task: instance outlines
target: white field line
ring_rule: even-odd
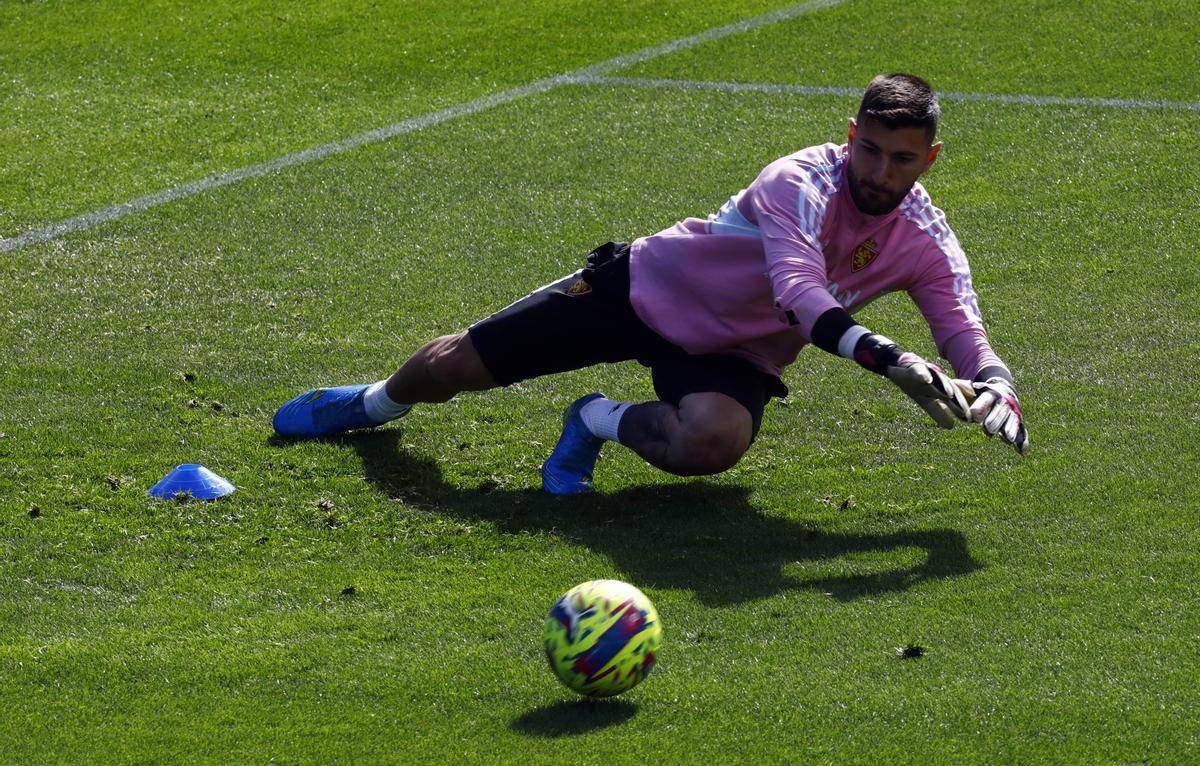
[[[750,92],[776,94],[827,95],[861,98],[862,89],[827,86],[813,86],[760,83],[747,83],[588,75],[576,79],[580,83],[622,86],[727,92]],[[1086,107],[1200,111],[1200,102],[1146,99],[1103,98],[997,94],[938,91],[938,98],[945,101],[983,102],[1039,106],[1075,106]]]
[[[564,85],[588,81],[619,69],[726,37],[796,18],[811,12],[843,3],[848,0],[810,0],[772,12],[622,55],[585,67],[372,130],[336,141],[283,156],[267,162],[243,167],[176,186],[56,222],[0,241],[0,252],[7,252],[29,245],[46,242],[68,233],[86,230],[103,223],[180,199],[298,165],[317,160],[482,111],[529,96],[546,92]]]

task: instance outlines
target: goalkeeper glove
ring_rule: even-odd
[[[968,406],[962,391],[940,368],[910,352],[902,352],[889,338],[876,334],[866,334],[855,345],[854,358],[859,364],[867,369],[887,377],[928,413],[941,428],[952,428],[958,420],[969,421]]]
[[[1013,384],[1001,377],[992,377],[983,382],[975,382],[969,384],[974,391],[974,400],[969,409],[970,420],[981,424],[984,431],[988,436],[999,435],[1002,440],[1013,445],[1020,454],[1025,454],[1029,448],[1029,439]]]

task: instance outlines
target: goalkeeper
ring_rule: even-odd
[[[462,332],[428,341],[390,377],[372,384],[313,389],[284,404],[274,416],[275,431],[286,437],[313,438],[381,424],[406,414],[413,404],[443,402],[462,391],[491,389],[538,376],[633,359],[650,368],[657,402],[615,402],[596,392],[567,407],[561,439],[542,467],[543,487],[555,495],[590,491],[595,462],[605,440],[620,443],[660,469],[679,475],[712,474],[731,468],[755,439],[768,399],[787,395],[780,374],[809,343],[890,379],[943,427],[972,420],[1024,453],[1029,445],[1010,371],[988,343],[964,253],[944,217],[917,180],[933,164],[942,146],[935,138],[940,110],[936,96],[921,78],[898,74],[877,76],[867,88],[845,143],[810,147],[770,163],[753,182],[706,219],[691,218],[629,245],[609,243],[592,251],[583,270],[540,289]],[[928,323],[939,353],[950,361],[960,381],[855,321],[851,314],[884,293],[906,290]]]

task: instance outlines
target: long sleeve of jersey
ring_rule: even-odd
[[[988,340],[966,257],[955,234],[947,224],[944,215],[930,203],[924,189],[919,189],[904,203],[903,212],[926,238],[925,251],[920,258],[914,259],[914,272],[908,281],[907,291],[927,322],[939,354],[949,361],[959,377],[972,379],[982,370],[1000,368],[1009,377],[1008,368],[992,348]]]
[[[810,341],[813,324],[827,310],[841,305],[827,290],[828,277],[821,232],[832,195],[837,190],[831,173],[835,168],[818,166],[798,172],[785,160],[770,164],[750,188],[737,201],[738,206],[745,209],[745,217],[755,223],[761,233],[764,255],[777,309],[787,322],[796,326],[806,341]]]

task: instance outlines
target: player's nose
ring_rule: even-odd
[[[890,185],[890,181],[894,170],[893,164],[885,157],[878,163],[876,176],[872,179],[874,184],[881,188],[886,188]]]
[[[887,185],[890,169],[890,164],[887,159],[882,157],[873,162],[864,174],[862,180],[867,185],[876,188],[882,188]]]

